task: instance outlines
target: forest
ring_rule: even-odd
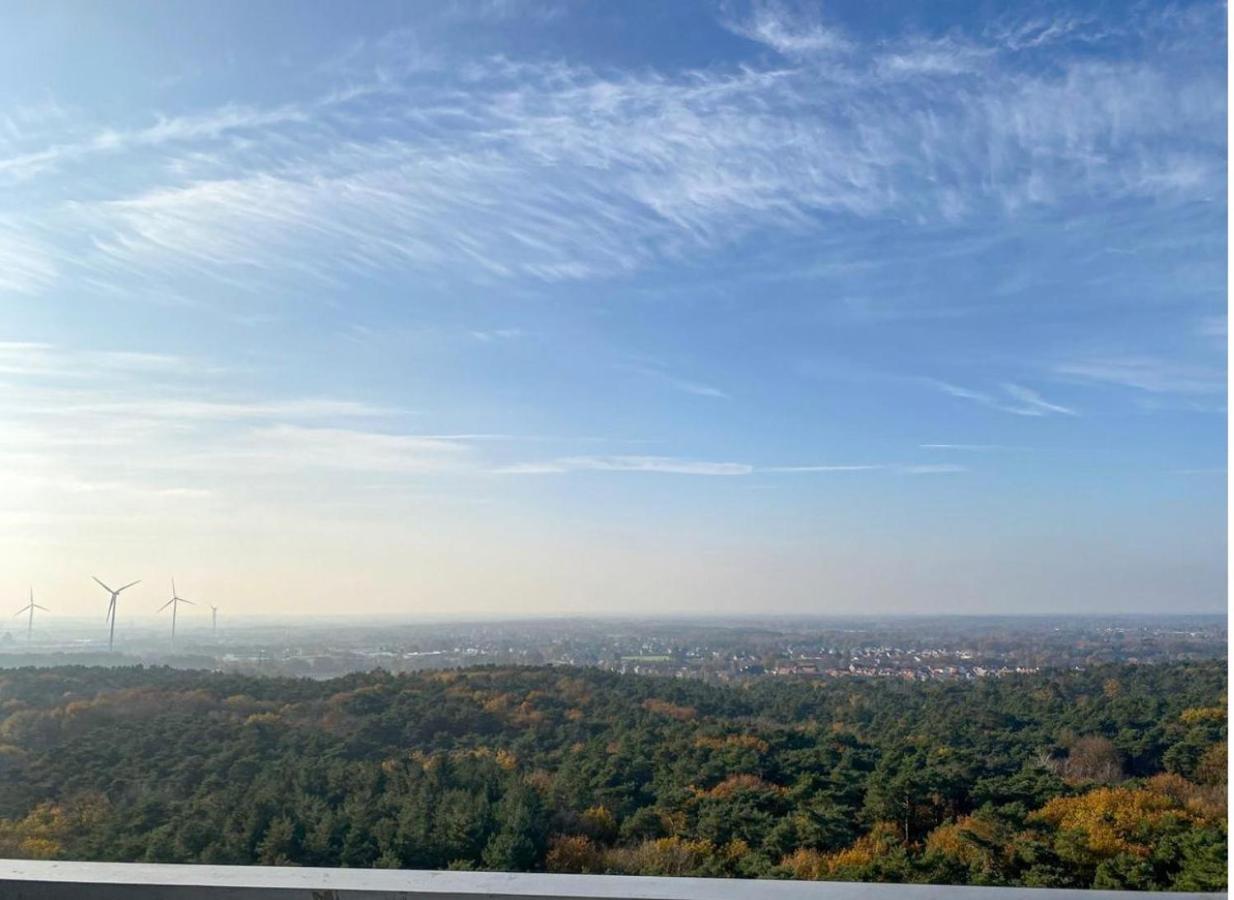
[[[763,679],[742,687],[560,667],[488,667],[399,675],[378,671],[321,681],[154,668],[31,668],[0,671],[0,857],[360,867],[434,868],[1206,891],[1226,889],[1227,686],[1225,661],[1140,665],[1126,664],[953,683],[914,683],[885,679]]]

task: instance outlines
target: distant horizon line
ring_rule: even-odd
[[[490,621],[511,622],[600,621],[646,622],[667,621],[722,622],[774,622],[810,620],[823,621],[881,621],[902,619],[995,620],[1086,620],[1211,618],[1228,620],[1228,611],[1172,611],[1168,612],[1092,612],[1088,613],[992,612],[975,613],[935,612],[843,613],[657,613],[635,614],[601,613],[436,615],[381,612],[292,614],[268,613],[226,613],[228,621],[278,621],[292,625],[313,622],[355,621],[362,619],[414,623],[470,623]],[[51,614],[58,622],[94,622],[94,617],[87,615],[59,615],[52,610]],[[163,621],[154,613],[127,617],[132,621]]]

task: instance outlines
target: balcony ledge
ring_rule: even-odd
[[[8,900],[130,900],[300,900],[566,900],[809,900],[1095,900],[1126,899],[1131,892],[817,882],[551,874],[526,874],[479,872],[144,864],[50,861],[0,860],[0,895]],[[1225,894],[1176,894],[1175,898],[1225,898]]]

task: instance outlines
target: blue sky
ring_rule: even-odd
[[[87,576],[148,579],[151,607],[172,574],[185,591],[253,611],[429,613],[1217,611],[1225,607],[1225,10],[1217,4],[592,3],[479,0],[473,3],[10,3],[0,33],[0,585],[18,598],[31,580],[67,613],[97,606]]]

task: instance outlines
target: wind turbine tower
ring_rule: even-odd
[[[32,640],[32,630],[34,609],[37,609],[49,612],[46,608],[34,602],[33,597],[33,590],[31,587],[29,603],[15,614],[15,617],[24,613],[28,613],[28,640]]]
[[[217,635],[217,618],[218,606],[211,604],[212,620],[212,639],[215,639]]]
[[[110,594],[107,618],[110,624],[109,635],[109,651],[112,650],[114,643],[114,630],[117,604],[117,600],[120,593],[129,588],[141,582],[140,579],[125,585],[118,589],[112,589],[95,576],[91,577]]]
[[[161,612],[169,606],[172,608],[172,615],[171,638],[174,647],[177,613],[179,603],[187,603],[190,605],[194,605],[192,601],[179,597],[176,589],[174,579],[172,579],[172,597],[156,612]]]

